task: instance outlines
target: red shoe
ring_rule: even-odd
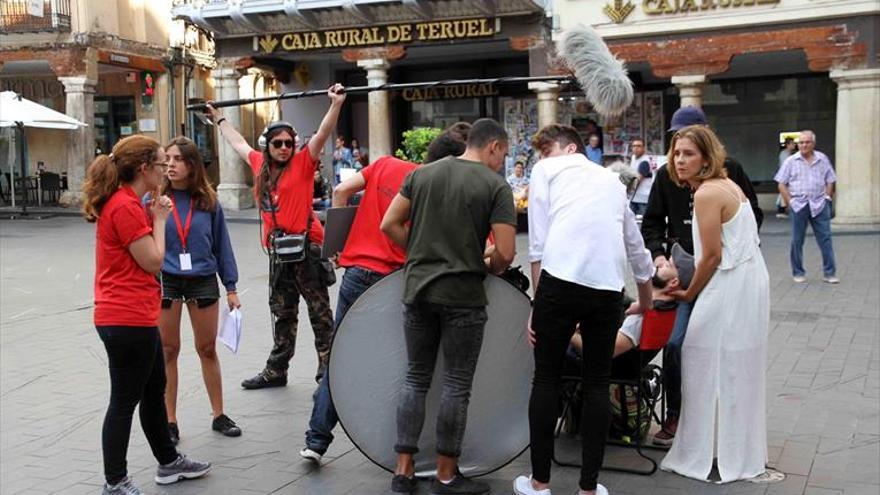
[[[673,442],[677,429],[678,421],[679,419],[677,415],[675,416],[670,415],[666,419],[660,431],[653,437],[653,444],[663,446],[671,446]]]

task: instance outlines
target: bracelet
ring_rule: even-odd
[[[227,295],[232,294],[237,294],[237,290],[233,290],[231,291],[226,291],[226,293]]]
[[[216,123],[216,124],[219,128],[219,125],[223,122],[227,120],[225,117],[221,117]]]

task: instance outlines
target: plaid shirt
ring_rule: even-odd
[[[824,208],[827,197],[826,188],[827,184],[835,183],[837,179],[831,163],[827,156],[822,152],[814,151],[813,163],[808,163],[799,151],[785,160],[774,178],[777,183],[784,184],[788,187],[791,197],[790,207],[796,212],[809,205],[812,218],[818,216]]]

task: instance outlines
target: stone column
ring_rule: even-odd
[[[671,82],[678,87],[681,102],[680,107],[689,106],[694,106],[698,108],[702,106],[702,97],[703,89],[706,83],[706,75],[678,75],[671,78]]]
[[[67,158],[68,168],[68,189],[58,201],[65,206],[75,206],[80,203],[82,186],[86,169],[93,160],[95,155],[94,120],[94,96],[97,83],[96,79],[79,76],[57,78],[63,84],[66,96],[66,105],[65,114],[87,125],[68,132]],[[111,152],[107,149],[105,153]]]
[[[848,70],[833,70],[829,75],[838,85],[836,124],[836,145],[835,170],[838,177],[834,224],[880,223],[880,167],[877,160],[880,155],[880,121],[877,117],[880,113],[880,68]],[[822,136],[817,136],[817,149],[821,149]]]
[[[547,125],[557,123],[558,119],[558,99],[560,88],[559,84],[547,82],[532,82],[528,84],[528,88],[537,94],[538,128],[542,128]]]
[[[371,160],[384,155],[390,155],[392,150],[390,111],[390,100],[388,91],[373,91],[368,94],[368,109],[369,123],[368,144]],[[367,71],[367,78],[368,86],[379,86],[387,83],[387,73],[389,66],[388,60],[382,58],[358,60],[357,65]]]
[[[217,129],[215,138],[218,148],[219,174],[220,182],[217,189],[218,199],[223,208],[227,210],[240,210],[253,207],[254,203],[250,188],[246,182],[246,172],[248,165],[229,144]],[[217,68],[211,74],[215,81],[215,94],[216,100],[230,100],[239,98],[239,80],[242,73],[232,68]],[[227,120],[225,124],[241,132],[242,119],[240,106],[222,108],[222,113]]]

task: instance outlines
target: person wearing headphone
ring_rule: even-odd
[[[320,154],[328,137],[334,133],[341,107],[345,99],[344,87],[337,83],[327,89],[331,104],[316,133],[301,150],[295,144],[297,133],[291,124],[281,121],[270,124],[265,133],[267,145],[263,153],[254,150],[212,104],[207,106],[213,120],[226,140],[241,157],[248,162],[255,178],[255,196],[260,208],[264,229],[263,244],[270,251],[270,308],[274,316],[273,334],[274,344],[264,369],[255,376],[241,382],[245,389],[286,386],[289,363],[294,354],[297,331],[299,299],[301,295],[306,301],[319,361],[316,379],[319,383],[326,369],[333,332],[333,317],[329,302],[328,286],[332,281],[332,266],[322,262],[320,255],[324,232],[312,209],[314,172],[320,165]]]

